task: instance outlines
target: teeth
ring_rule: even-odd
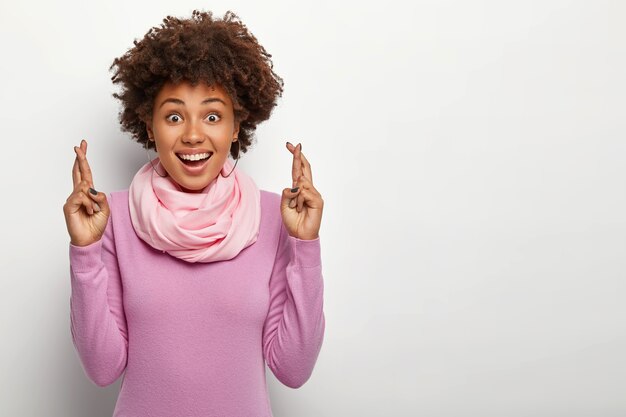
[[[209,153],[200,153],[202,154],[188,155],[178,154],[178,158],[191,161],[196,161],[208,158],[211,154]]]

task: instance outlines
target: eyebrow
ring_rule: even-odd
[[[160,104],[159,108],[163,106],[165,103],[169,102],[181,105],[185,105],[184,101],[181,100],[176,98],[167,98]],[[226,106],[226,104],[222,99],[215,97],[211,98],[208,98],[202,101],[201,104],[206,104],[214,102],[220,102],[224,105]]]

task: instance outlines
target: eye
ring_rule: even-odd
[[[215,113],[212,113],[208,115],[207,118],[210,122],[216,122],[220,120],[220,116],[219,115]]]
[[[171,114],[166,117],[166,120],[176,123],[181,119],[179,115],[177,114]]]

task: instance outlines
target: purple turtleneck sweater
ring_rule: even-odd
[[[287,234],[280,212],[280,194],[261,190],[261,222],[257,242],[242,250],[234,259],[209,263],[189,263],[151,247],[136,235],[131,223],[127,190],[111,192],[108,197],[111,213],[104,235],[99,241],[82,247],[71,244],[69,248],[71,287],[70,310],[72,340],[84,370],[89,379],[99,386],[106,386],[123,377],[113,416],[126,417],[149,416],[271,417],[272,413],[265,376],[265,363],[281,383],[293,388],[302,386],[311,375],[322,345],[325,326],[323,307],[323,282],[319,236],[316,240],[301,240]]]

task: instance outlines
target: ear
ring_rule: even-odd
[[[149,140],[154,141],[154,134],[152,128],[152,121],[150,120],[143,120],[146,126],[146,130],[148,135]]]
[[[239,135],[240,125],[238,121],[235,121],[235,129],[233,133],[233,139],[238,138]]]

